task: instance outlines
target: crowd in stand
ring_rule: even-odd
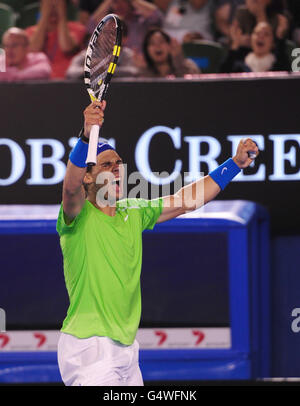
[[[283,71],[291,71],[291,49],[300,45],[300,0],[154,0],[150,1],[146,0],[40,0],[35,24],[24,28],[11,27],[2,36],[2,47],[6,53],[1,53],[0,58],[5,58],[5,72],[0,72],[0,81],[33,80],[81,79],[83,75],[83,66],[86,46],[89,38],[98,22],[107,14],[112,12],[118,15],[123,23],[123,34],[122,51],[116,76],[123,77],[184,77],[188,75],[201,75],[201,66],[199,59],[191,57],[184,52],[184,44],[216,44],[224,49],[224,56],[215,73]],[[76,17],[70,20],[67,9],[71,6],[76,8]]]

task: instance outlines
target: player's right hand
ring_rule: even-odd
[[[104,112],[106,105],[106,101],[93,101],[84,111],[84,134],[88,139],[92,126],[94,125],[98,125],[101,127],[104,121]]]

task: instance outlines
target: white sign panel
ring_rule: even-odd
[[[225,349],[231,347],[231,339],[230,328],[156,328],[138,329],[137,338],[141,349]],[[60,332],[58,331],[44,331],[9,331],[4,333],[0,333],[0,352],[56,351]]]

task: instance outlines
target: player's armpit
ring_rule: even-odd
[[[63,201],[63,206],[64,218],[65,222],[67,225],[71,224],[74,219],[80,212],[84,204],[85,199],[80,199],[80,201],[69,199],[64,198]]]
[[[83,187],[76,193],[70,193],[66,190],[63,191],[63,208],[65,220],[66,224],[70,224],[75,217],[79,214],[84,204],[85,200],[85,192]]]

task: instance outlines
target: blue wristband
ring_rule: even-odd
[[[71,152],[69,156],[70,161],[75,165],[81,168],[83,168],[87,167],[86,162],[86,160],[88,152],[88,144],[83,142],[80,138]]]
[[[211,172],[210,171],[209,175],[219,186],[223,191],[228,184],[241,170],[238,166],[233,160],[234,159],[230,158],[228,160]]]

